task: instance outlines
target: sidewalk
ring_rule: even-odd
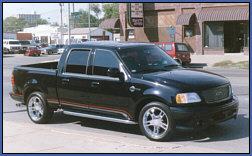
[[[213,66],[215,63],[227,60],[230,60],[235,63],[242,61],[249,61],[249,56],[247,55],[242,54],[244,53],[236,53],[232,54],[216,55],[191,55],[192,62],[190,63],[205,63],[209,66],[207,67],[213,67]]]
[[[52,128],[46,125],[40,125],[25,123],[17,123],[10,121],[3,120],[3,153],[223,153],[228,152],[209,148],[205,148],[194,146],[187,146],[175,143],[169,142],[154,142],[147,139],[140,139],[128,138],[124,136],[114,136],[107,134],[94,133],[90,132],[58,128]]]

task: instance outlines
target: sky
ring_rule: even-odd
[[[41,18],[44,19],[45,19],[51,23],[58,22],[59,25],[60,23],[60,8],[59,3],[3,3],[3,18],[9,17],[15,14],[29,14],[35,11],[36,11],[36,14],[41,14]],[[75,3],[74,5],[75,11],[79,11],[79,9],[82,9],[88,11],[88,3]],[[67,16],[68,10],[68,3],[64,3],[63,10],[63,20],[66,19],[65,16]],[[71,11],[71,13],[73,9],[72,7],[72,3],[70,3]],[[104,15],[102,14],[98,16],[101,17]]]

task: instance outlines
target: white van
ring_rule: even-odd
[[[18,40],[8,39],[4,39],[3,42],[3,48],[7,49],[8,52],[6,53],[18,53],[19,51],[20,49],[21,51],[21,45],[19,41]]]

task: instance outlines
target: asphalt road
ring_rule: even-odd
[[[233,88],[234,94],[238,96],[240,102],[238,118],[227,121],[211,127],[203,131],[198,131],[178,130],[175,136],[168,142],[164,143],[152,142],[142,135],[137,125],[127,125],[97,120],[74,117],[65,115],[60,112],[56,112],[51,122],[42,126],[43,129],[50,130],[51,138],[44,137],[42,132],[37,135],[30,135],[29,132],[22,132],[22,136],[26,135],[32,140],[40,135],[40,142],[46,143],[52,141],[52,138],[57,139],[64,139],[65,143],[60,143],[63,145],[56,148],[42,148],[36,151],[30,149],[26,139],[20,140],[13,134],[8,134],[12,131],[15,131],[14,127],[25,130],[29,127],[33,128],[35,133],[35,128],[41,128],[41,125],[37,125],[31,122],[28,117],[24,107],[17,107],[15,106],[17,102],[11,99],[8,94],[11,90],[11,73],[14,66],[24,64],[28,64],[59,59],[60,55],[56,55],[36,57],[31,57],[15,54],[17,55],[7,55],[3,57],[3,118],[4,124],[3,128],[4,132],[3,137],[5,152],[83,152],[81,153],[98,152],[152,152],[156,153],[160,152],[171,153],[175,152],[188,153],[210,153],[208,152],[218,153],[222,152],[227,153],[249,153],[249,70],[248,70],[213,68],[204,67],[205,70],[211,71],[225,76],[229,78]],[[83,134],[85,138],[96,136],[96,138],[88,139],[84,142],[82,144],[89,148],[82,150],[80,147],[77,151],[76,147],[72,148],[69,144],[78,143],[82,137],[74,137],[71,135],[78,134]],[[111,139],[115,141],[123,140],[123,145],[118,146],[110,143]],[[22,146],[22,141],[26,143],[26,146],[16,147],[17,141],[19,141]],[[60,135],[55,133],[54,132],[60,131]],[[29,143],[34,145],[34,140]],[[75,139],[73,143],[71,137]],[[107,141],[106,141],[102,138],[107,138]],[[9,141],[12,137],[13,141]]]

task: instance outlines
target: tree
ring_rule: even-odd
[[[106,3],[108,4],[103,4],[102,7],[102,11],[104,12],[104,16],[103,19],[114,18],[119,18],[119,4],[117,3]]]
[[[101,13],[100,4],[94,3],[95,4],[90,4],[90,10],[94,12],[97,19],[99,19],[99,14]]]
[[[3,32],[15,32],[23,30],[23,29],[25,26],[27,22],[22,18],[17,19],[16,17],[7,17],[3,22]]]
[[[7,17],[3,22],[3,32],[16,32],[21,31],[25,28],[28,27],[32,27],[36,26],[40,24],[48,24],[48,21],[44,19],[37,19],[39,20],[32,22],[28,22],[24,20],[26,19],[21,18],[11,17]]]
[[[75,22],[76,22],[75,25],[77,28],[87,27],[89,26],[88,21],[88,12],[81,9],[78,11],[82,12],[82,13],[79,19],[76,19]],[[99,25],[100,21],[100,20],[95,17],[95,16],[90,14],[90,23],[91,27],[97,27]]]
[[[44,19],[37,19],[36,21],[32,22],[28,22],[28,27],[33,27],[38,25],[47,24],[48,24],[48,21]]]

